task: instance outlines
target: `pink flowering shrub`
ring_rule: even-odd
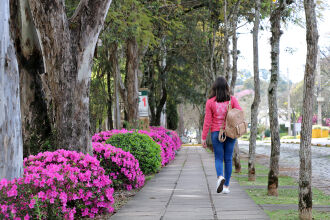
[[[119,130],[113,129],[115,130],[103,131],[99,133],[94,134],[92,138],[92,142],[101,142],[99,143],[105,142],[111,137],[116,134],[123,133],[131,133],[134,131],[129,131],[125,129]]]
[[[181,141],[179,137],[175,131],[173,131],[166,129],[162,127],[150,127],[150,131],[141,130],[137,131],[142,134],[145,134],[152,138],[161,148],[161,165],[164,166],[169,163],[169,162],[175,158],[175,151],[179,149],[181,146]],[[129,131],[125,129],[121,129],[123,130],[115,130],[105,131],[98,133],[95,134],[92,138],[93,142],[99,142],[101,143],[106,141],[114,135],[117,134],[122,133],[131,133],[134,131]]]
[[[99,214],[113,212],[113,194],[114,190],[111,186],[111,181],[95,157],[72,151],[59,150],[54,152],[48,152],[40,153],[36,156],[31,156],[24,159],[24,174],[22,178],[11,180],[13,181],[2,180],[0,183],[0,219],[16,218],[33,219],[71,219],[84,217],[88,217],[92,218]]]
[[[178,135],[175,131],[171,130],[161,127],[150,127],[151,131],[157,133],[157,134],[161,134],[163,136],[169,136],[169,137],[174,144],[174,146],[175,150],[176,150],[180,149],[182,142],[181,144],[181,140]]]
[[[124,188],[130,190],[133,188],[139,188],[143,186],[145,181],[145,177],[140,168],[138,160],[134,157],[131,153],[123,151],[121,148],[117,148],[109,144],[106,144],[95,142],[93,143],[94,155],[100,162],[100,164],[105,170],[107,175],[111,176],[113,186],[115,189],[119,189]]]
[[[179,136],[176,131],[170,130],[170,135],[172,139],[175,144],[175,150],[179,150],[182,144],[181,140]]]

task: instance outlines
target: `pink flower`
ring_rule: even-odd
[[[32,208],[30,209],[34,208],[34,206],[36,203],[35,199],[31,199],[29,204],[29,208]]]

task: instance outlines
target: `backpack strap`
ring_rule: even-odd
[[[224,124],[226,120],[228,112],[228,111],[232,110],[231,97],[230,98],[229,102],[227,106],[227,110],[226,115],[223,122],[222,123],[221,128],[220,126],[219,136],[218,138],[220,142],[224,142],[226,139],[225,129]]]
[[[232,105],[231,101],[232,103],[231,96],[227,107],[227,114],[229,110],[232,110]]]

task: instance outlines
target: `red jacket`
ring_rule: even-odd
[[[218,131],[219,131],[221,126],[224,126],[223,128],[225,128],[225,118],[227,112],[227,108],[229,101],[221,102],[216,102],[216,97],[215,97],[208,99],[206,103],[205,114],[203,130],[202,135],[202,140],[206,140],[209,129],[211,126],[211,132]],[[232,108],[234,108],[242,110],[237,100],[234,96],[231,96],[231,102]]]

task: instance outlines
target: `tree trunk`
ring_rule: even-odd
[[[179,118],[178,133],[178,134],[181,138],[184,134],[185,129],[184,124],[184,112],[183,107],[184,109],[184,103],[183,105],[182,103],[178,105],[179,113]]]
[[[230,90],[232,94],[234,94],[237,76],[237,62],[238,58],[237,53],[237,33],[236,33],[238,18],[239,7],[240,1],[238,1],[235,6],[232,19],[231,26],[233,30],[233,34],[232,38],[233,44],[233,51],[232,56],[233,60],[232,73],[232,78],[230,84]],[[233,160],[235,167],[235,173],[241,173],[240,152],[239,150],[238,139],[235,144],[233,155]],[[229,53],[227,50],[228,54],[228,64],[229,62]],[[229,75],[229,70],[228,72],[228,77]],[[229,67],[229,63],[228,65],[228,69]]]
[[[224,0],[224,41],[223,45],[224,49],[224,64],[223,66],[224,72],[223,76],[224,75],[227,81],[228,82],[229,82],[230,62],[229,45],[228,25],[227,12],[227,0]]]
[[[10,3],[11,31],[16,50],[17,59],[20,72],[20,99],[23,141],[23,152],[25,157],[31,154],[37,154],[41,149],[43,142],[49,140],[51,136],[51,125],[47,113],[47,105],[41,76],[44,72],[41,49],[33,22],[29,5],[27,0],[12,0]]]
[[[270,40],[271,44],[271,77],[268,90],[269,117],[270,119],[271,141],[271,149],[270,164],[270,168],[268,176],[268,195],[277,196],[278,194],[277,188],[278,188],[279,163],[280,153],[280,145],[279,126],[278,119],[277,96],[277,90],[279,70],[279,62],[280,40],[281,33],[280,26],[282,8],[280,4],[276,9],[272,11],[270,16],[271,30],[272,35]]]
[[[112,112],[112,102],[111,85],[111,75],[109,71],[107,71],[107,82],[108,98],[108,107],[107,111],[108,115],[108,127],[111,131],[113,129],[113,125]]]
[[[248,180],[251,181],[255,181],[256,177],[255,168],[255,158],[256,140],[257,136],[258,116],[258,109],[260,102],[260,94],[259,71],[259,67],[258,44],[258,35],[260,20],[260,0],[256,0],[255,3],[255,18],[253,32],[253,51],[254,57],[253,55],[254,75],[254,92],[255,90],[254,99],[251,108],[251,127],[250,134],[249,151],[248,174]]]
[[[45,76],[49,89],[48,94],[51,99],[51,104],[54,120],[54,129],[56,136],[56,146],[58,147],[85,153],[92,153],[89,114],[89,89],[91,74],[91,69],[95,46],[111,2],[111,0],[102,1],[100,0],[81,0],[73,16],[68,20],[66,16],[64,0],[45,1],[41,2],[37,0],[29,0],[31,11],[41,45],[45,70]]]
[[[315,10],[315,4],[313,0],[304,0],[304,4],[306,20],[306,30],[307,52],[304,80],[303,99],[302,125],[300,147],[300,160],[299,183],[299,218],[308,220],[312,219],[312,174],[311,141],[312,128],[313,106],[314,94],[315,74],[318,52],[318,34]]]
[[[238,58],[237,49],[237,40],[238,42],[236,30],[237,28],[237,15],[235,14],[233,18],[234,22],[233,23],[233,31],[232,42],[233,46],[232,57],[233,61],[232,59],[233,64],[232,69],[232,78],[230,83],[231,93],[234,94],[235,92],[235,88],[237,76],[237,62]]]
[[[235,173],[240,173],[241,171],[240,155],[239,145],[238,144],[238,140],[236,140],[234,148],[233,158],[233,162],[235,167]]]
[[[133,128],[137,128],[138,124],[138,105],[139,101],[138,92],[139,88],[138,87],[138,76],[139,60],[138,45],[137,41],[135,37],[132,37],[127,39],[127,45],[126,54],[127,58],[126,63],[126,75],[127,79],[126,83],[127,95],[127,104],[126,108],[128,115],[128,121]]]
[[[10,35],[9,26],[10,13],[9,4],[9,0],[3,0],[0,9],[0,113],[0,179],[5,178],[9,180],[20,177],[23,173],[23,150],[22,135],[21,122],[19,88],[19,77],[18,64],[16,58],[14,45]]]
[[[110,62],[112,67],[112,71],[114,76],[114,82],[115,86],[114,90],[115,104],[114,111],[115,125],[115,129],[120,129],[121,127],[121,119],[120,104],[120,100],[119,96],[122,91],[122,97],[124,97],[123,100],[126,100],[127,93],[125,92],[125,88],[121,88],[122,81],[118,62],[118,46],[116,43],[112,43],[110,47]],[[124,87],[123,84],[122,87]]]

